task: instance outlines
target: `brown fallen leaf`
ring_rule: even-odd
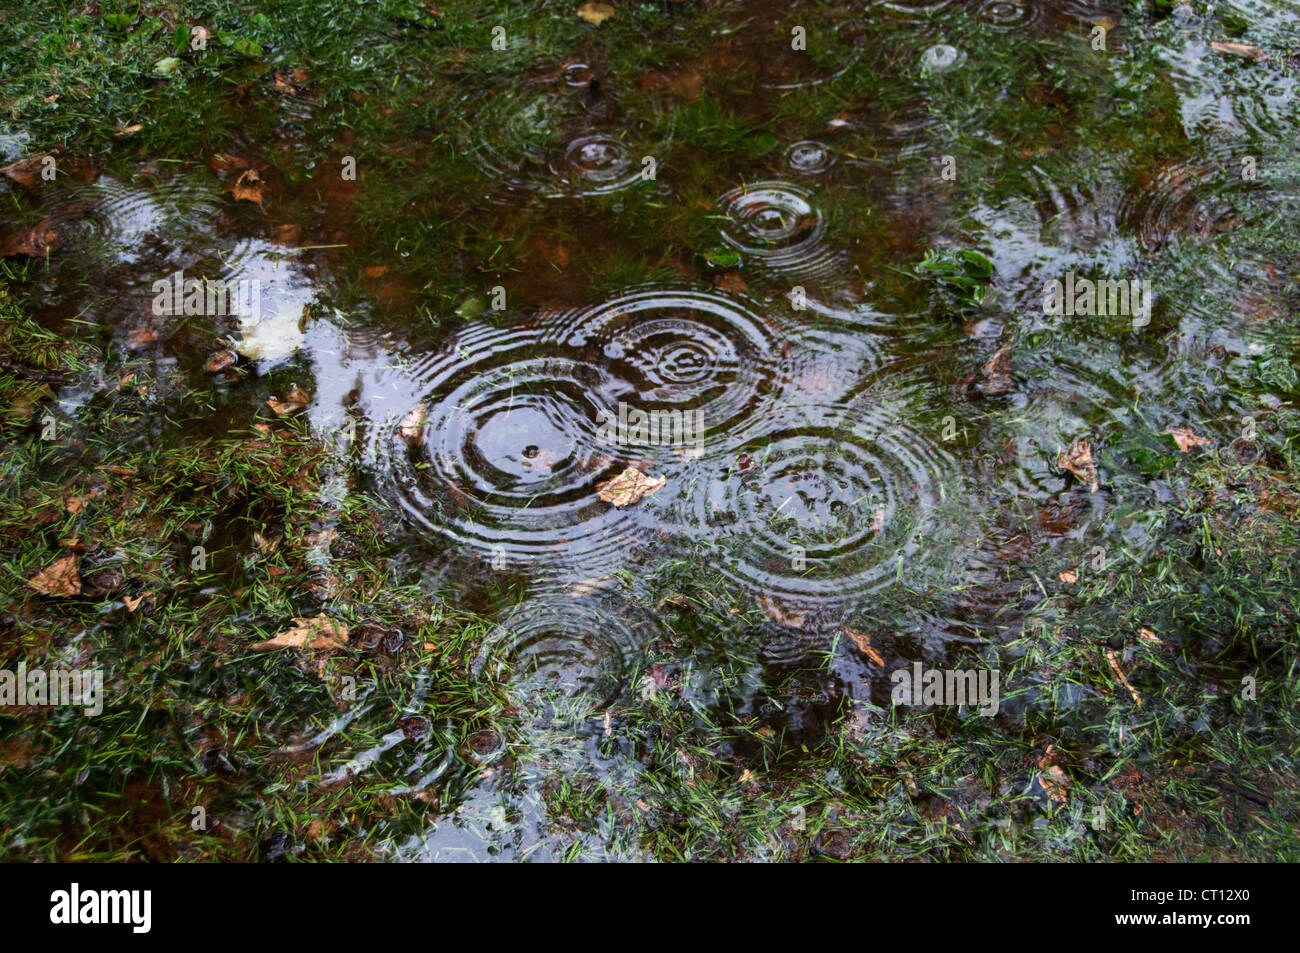
[[[0,174],[4,174],[29,192],[35,191],[38,187],[42,165],[47,155],[46,153],[39,153],[17,161],[0,169]]]
[[[656,491],[666,484],[666,476],[655,478],[643,473],[634,467],[627,467],[621,474],[613,479],[597,485],[597,495],[603,501],[612,503],[616,507],[627,506]]]
[[[583,598],[613,583],[616,578],[612,575],[601,577],[596,577],[583,580],[574,585],[569,591],[570,597],[574,599]]]
[[[1069,471],[1089,486],[1091,492],[1097,492],[1099,485],[1096,467],[1092,457],[1088,440],[1079,438],[1074,444],[1068,453],[1063,451],[1058,456],[1057,468]]]
[[[264,192],[266,184],[255,169],[247,168],[242,171],[236,180],[226,187],[224,191],[231,193],[237,201],[242,200],[256,203],[264,213]]]
[[[693,102],[699,99],[702,89],[702,77],[700,73],[693,71],[677,75],[668,83],[669,92],[678,99]]]
[[[116,124],[114,135],[117,138],[122,138],[130,136],[138,132],[144,128],[143,124],[138,123],[127,125],[118,120]]]
[[[1163,647],[1164,643],[1152,630],[1143,627],[1138,629],[1138,636],[1144,642],[1159,647]]]
[[[608,19],[616,16],[616,9],[609,4],[601,2],[585,2],[577,10],[578,15],[584,20],[595,25],[599,25]]]
[[[784,628],[798,630],[803,628],[806,614],[792,611],[768,594],[761,594],[758,598],[758,602],[764,613],[769,619]]]
[[[7,235],[0,243],[0,258],[22,255],[38,258],[61,248],[62,240],[58,233],[50,227],[52,219],[46,218],[30,228],[20,229]]]
[[[1260,62],[1268,62],[1269,54],[1257,46],[1249,44],[1221,41],[1214,41],[1210,44],[1214,52],[1234,55]]]
[[[128,612],[134,613],[139,606],[144,600],[153,594],[150,592],[146,592],[135,598],[128,596],[124,596],[123,600]]]
[[[1106,656],[1109,663],[1121,684],[1128,690],[1136,705],[1142,706],[1142,698],[1127,678],[1120,665],[1118,654],[1114,649],[1106,649]]]
[[[291,384],[283,399],[269,398],[266,402],[277,415],[281,416],[299,411],[309,405],[311,401],[310,393],[295,384]]]
[[[209,373],[220,373],[233,367],[237,364],[238,356],[233,350],[227,349],[216,351],[209,355],[203,368]]]
[[[1181,453],[1187,454],[1193,447],[1212,444],[1211,440],[1197,435],[1189,428],[1172,428],[1161,432],[1162,435],[1172,435]]]
[[[158,341],[158,334],[156,330],[150,327],[132,329],[127,335],[127,344],[129,349],[134,350]]]
[[[102,490],[95,488],[82,495],[75,495],[68,498],[65,504],[66,512],[73,515],[80,513],[88,501],[102,495]]]
[[[60,597],[77,596],[81,591],[81,582],[78,570],[79,558],[74,552],[56,560],[27,581],[27,586],[45,595]]]
[[[1068,799],[1068,789],[1069,779],[1065,773],[1055,762],[1054,746],[1049,744],[1044,754],[1038,761],[1038,766],[1044,772],[1038,776],[1040,782],[1051,801],[1064,802]]]
[[[1069,584],[1077,583],[1078,578],[1077,573],[1071,570],[1064,570],[1057,574],[1059,578],[1062,582]]]
[[[398,425],[398,435],[411,446],[418,446],[423,442],[424,425],[427,418],[428,409],[425,403],[421,402],[416,405],[402,420]]]
[[[1044,773],[1040,775],[1039,779],[1048,796],[1052,801],[1065,802],[1068,798],[1067,788],[1069,781],[1063,770],[1059,766],[1051,765],[1045,769]]]
[[[296,244],[300,241],[302,233],[302,225],[295,223],[286,223],[274,227],[272,231],[272,241],[277,244],[290,245]]]
[[[1014,387],[1010,372],[1010,362],[1012,346],[1008,344],[999,349],[983,367],[982,372],[984,379],[978,386],[979,390],[989,396],[996,396],[1010,392]]]
[[[743,294],[747,289],[747,283],[739,273],[734,271],[729,271],[714,276],[714,287],[720,291],[736,294]]]
[[[113,465],[103,465],[97,468],[117,476],[128,477],[136,476],[138,472],[136,468]]]
[[[286,648],[344,648],[348,642],[348,628],[344,623],[322,616],[311,618],[292,618],[293,627],[276,635],[271,639],[253,644],[249,648],[255,651],[261,651]]]
[[[870,636],[862,631],[848,626],[843,626],[842,631],[850,638],[860,651],[870,659],[875,665],[883,667],[885,663],[883,658],[877,650],[872,647]]]

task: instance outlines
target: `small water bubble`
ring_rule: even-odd
[[[947,44],[936,44],[925,51],[922,57],[922,67],[931,73],[938,73],[945,72],[957,66],[964,57],[955,47]]]

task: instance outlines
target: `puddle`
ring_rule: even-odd
[[[1299,124],[1294,72],[1215,54],[1195,22],[1134,23],[1110,3],[884,0],[808,11],[770,3],[733,3],[734,15],[664,75],[606,62],[599,44],[543,57],[515,76],[455,81],[436,106],[442,152],[408,177],[376,169],[392,213],[378,223],[353,218],[352,198],[320,190],[320,169],[284,185],[267,214],[233,198],[199,155],[174,162],[120,160],[90,183],[69,184],[25,208],[23,221],[50,218],[64,247],[27,289],[47,322],[74,313],[123,352],[144,326],[153,361],[202,375],[202,349],[233,345],[247,376],[221,380],[214,424],[239,424],[292,381],[311,389],[306,418],[361,487],[401,514],[382,530],[403,547],[406,570],[450,603],[486,612],[494,623],[473,653],[472,672],[506,679],[522,739],[475,754],[482,774],[448,770],[449,748],[388,728],[362,750],[338,752],[331,785],[401,767],[405,792],[450,786],[424,830],[387,833],[387,851],[407,859],[558,855],[544,805],[554,778],[594,777],[610,789],[635,783],[649,749],[610,742],[601,717],[661,690],[647,666],[694,657],[700,670],[672,672],[682,698],[813,739],[852,704],[889,706],[888,676],[844,638],[844,627],[893,626],[892,656],[939,663],[1016,633],[1042,582],[1007,539],[1037,553],[1106,547],[1138,562],[1159,543],[1159,527],[1143,517],[1163,494],[1137,463],[1167,429],[1188,424],[1227,445],[1246,407],[1227,388],[1279,341],[1251,317],[1294,294],[1294,263],[1257,261],[1235,236],[1296,213],[1294,143]],[[1073,273],[1151,280],[1154,306],[1146,318],[1045,315],[1044,285]],[[994,271],[984,304],[960,309],[913,269],[928,249],[982,249]],[[256,310],[150,308],[155,282],[178,276],[257,288]],[[690,637],[669,630],[665,569],[705,581],[734,611],[706,605]],[[370,699],[305,727],[287,755],[326,747],[376,712]],[[303,157],[326,108],[279,97],[286,130],[288,156]],[[611,506],[597,491],[630,466],[667,482],[629,507]],[[1057,455],[1083,436],[1095,444],[1101,487],[1094,495],[1061,470]],[[1112,64],[1068,83],[1062,71],[1087,62],[1089,29],[1103,18],[1116,27]],[[729,140],[700,104],[716,100],[753,125]],[[1270,4],[1249,5],[1280,46],[1296,33]],[[325,215],[331,230],[289,240],[276,228]],[[1060,55],[1065,64],[1008,87],[1001,77]],[[595,853],[619,836],[605,815],[584,842]],[[988,366],[1005,347],[1009,381],[993,387]],[[789,44],[804,12],[814,56]],[[440,163],[465,191],[436,195]],[[1194,256],[1200,287],[1178,270],[1178,256]],[[0,154],[13,160],[22,142],[6,132]],[[619,237],[604,245],[589,220]],[[341,504],[341,475],[325,511]]]

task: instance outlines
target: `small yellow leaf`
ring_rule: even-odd
[[[607,19],[614,17],[616,13],[615,9],[609,4],[601,2],[585,2],[578,8],[577,13],[584,20],[595,25],[599,25]]]

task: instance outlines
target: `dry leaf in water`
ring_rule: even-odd
[[[214,352],[208,356],[204,366],[205,371],[213,374],[222,372],[235,366],[238,360],[238,355],[232,350],[227,349]]]
[[[150,327],[132,329],[127,335],[127,345],[129,349],[135,350],[158,341],[159,337],[158,332],[154,329]]]
[[[266,402],[276,414],[280,416],[296,412],[306,407],[311,401],[311,394],[293,383],[282,399],[270,398]]]
[[[1044,772],[1039,779],[1050,799],[1057,802],[1065,802],[1068,797],[1067,791],[1068,779],[1064,772],[1059,766],[1051,765]]]
[[[50,227],[51,220],[46,218],[34,226],[12,232],[0,241],[0,258],[21,255],[37,258],[42,257],[48,252],[56,251],[61,247],[62,241],[58,233]]]
[[[237,201],[242,200],[255,203],[265,212],[263,204],[265,184],[256,170],[250,168],[243,170],[235,181],[226,187],[225,191],[231,193]]]
[[[1257,62],[1266,62],[1270,56],[1256,45],[1222,41],[1213,41],[1211,45],[1214,52],[1229,54],[1251,59]]]
[[[583,598],[609,585],[615,581],[615,576],[608,576],[591,578],[580,581],[569,590],[570,597],[574,599]]]
[[[1144,627],[1138,629],[1138,636],[1145,643],[1159,647],[1163,647],[1163,642],[1153,631]]]
[[[1143,702],[1140,695],[1128,680],[1120,665],[1118,654],[1114,649],[1106,649],[1106,656],[1109,663],[1121,684],[1127,689],[1136,705],[1141,706]]]
[[[744,294],[747,289],[747,283],[739,273],[734,271],[729,271],[714,276],[714,287],[721,291],[736,294]]]
[[[675,76],[668,84],[669,91],[679,99],[693,102],[699,99],[702,89],[702,76],[697,72],[692,71]]]
[[[294,245],[298,243],[302,236],[302,225],[295,223],[286,223],[274,227],[272,233],[272,242],[285,245]]]
[[[153,593],[146,592],[135,598],[127,596],[123,597],[123,601],[128,611],[134,613],[141,603]]]
[[[597,25],[601,24],[606,20],[615,16],[616,12],[614,7],[609,4],[601,2],[585,2],[577,10],[579,17],[588,22]]]
[[[1012,346],[1008,344],[999,349],[983,367],[982,372],[984,379],[978,386],[981,392],[989,396],[995,396],[1007,393],[1014,389],[1010,371],[1010,362]]]
[[[1161,432],[1164,435],[1169,435],[1173,437],[1181,453],[1187,454],[1193,447],[1212,444],[1211,440],[1197,435],[1189,428],[1172,428]]]
[[[869,635],[855,628],[845,626],[841,629],[853,642],[859,650],[878,666],[884,667],[884,659],[876,649],[872,647]]]
[[[1065,802],[1068,796],[1067,791],[1069,780],[1065,773],[1055,762],[1054,746],[1049,744],[1044,754],[1038,761],[1038,766],[1043,772],[1039,777],[1040,782],[1051,800],[1059,802]]]
[[[68,498],[65,505],[66,512],[73,515],[79,514],[84,508],[87,502],[103,494],[101,489],[95,488],[82,495],[75,495]]]
[[[764,613],[769,619],[784,628],[798,630],[803,628],[805,620],[805,614],[790,610],[768,594],[763,594],[758,597],[758,602]]]
[[[47,154],[41,153],[17,161],[0,169],[0,173],[10,178],[29,192],[37,190],[42,165]]]
[[[45,595],[60,597],[76,596],[81,593],[81,582],[78,570],[79,557],[75,554],[69,554],[56,560],[26,582],[29,587]]]
[[[1058,456],[1057,469],[1067,470],[1089,486],[1091,492],[1096,492],[1099,488],[1096,466],[1092,457],[1088,440],[1079,438],[1068,452],[1061,452]]]
[[[278,634],[269,640],[253,644],[250,649],[256,651],[261,651],[286,648],[344,648],[348,641],[348,627],[341,622],[321,616],[309,619],[299,618],[292,619],[293,627]]]
[[[428,412],[426,404],[421,402],[402,419],[398,427],[398,432],[402,439],[412,446],[419,446],[423,440],[423,430]]]
[[[634,467],[628,467],[619,476],[596,486],[598,497],[603,501],[612,503],[616,507],[627,506],[652,493],[666,484],[666,477],[662,476],[655,478],[643,473]]]

